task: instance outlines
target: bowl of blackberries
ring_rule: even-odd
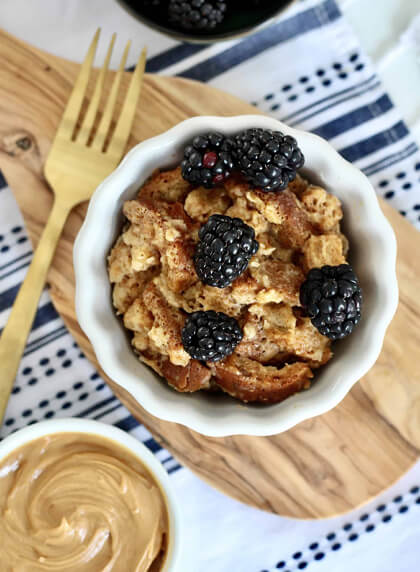
[[[248,34],[276,17],[296,0],[116,0],[139,20],[154,29],[180,40],[197,43],[208,43],[226,40]]]

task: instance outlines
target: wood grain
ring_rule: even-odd
[[[382,354],[374,368],[351,392],[337,408],[327,414],[303,423],[284,434],[266,438],[240,436],[222,439],[204,437],[182,426],[161,421],[146,413],[128,393],[109,380],[109,384],[134,415],[150,429],[156,438],[182,462],[215,487],[248,504],[283,515],[299,518],[322,518],[347,511],[375,496],[404,474],[420,455],[420,371],[417,358],[420,341],[420,304],[417,290],[420,277],[420,259],[415,254],[420,244],[418,232],[385,203],[383,207],[397,234],[399,246],[398,272],[401,294],[399,310],[388,332]],[[14,192],[25,219],[32,241],[36,243],[51,206],[51,195],[43,179],[41,168],[78,69],[77,65],[40,52],[0,32],[0,166]],[[147,76],[130,145],[165,130],[187,117],[203,114],[234,115],[240,113],[255,113],[255,109],[231,96],[206,86],[181,79]],[[50,291],[54,304],[88,357],[96,364],[92,348],[78,327],[74,311],[74,279],[72,265],[72,244],[85,214],[85,205],[73,212],[67,224],[49,275]]]

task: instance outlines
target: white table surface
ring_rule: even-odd
[[[304,522],[281,518],[252,509],[225,497],[191,476],[187,470],[178,471],[173,477],[183,509],[186,522],[201,524],[188,529],[188,543],[199,548],[208,567],[202,568],[195,564],[178,572],[263,572],[263,570],[245,566],[247,550],[252,542],[254,555],[259,553],[260,561],[272,561],[275,570],[286,568],[276,564],[271,554],[279,553],[291,555],[287,565],[287,570],[298,570],[298,560],[292,556],[295,551],[302,551],[300,558],[309,561],[310,571],[371,572],[417,572],[420,568],[420,491],[415,488],[420,482],[420,465],[417,465],[395,485],[378,498],[348,515],[322,521]],[[146,40],[151,55],[176,44],[160,34],[145,30],[111,0],[10,0],[0,0],[0,23],[7,31],[43,49],[75,61],[81,61],[95,28],[101,25],[105,38],[115,31],[119,32],[119,48],[125,38],[131,37],[133,44],[131,64]],[[392,96],[411,126],[416,127],[420,117],[419,102],[420,90],[401,86],[407,75],[418,75],[412,27],[409,31],[411,18],[420,10],[420,0],[338,0],[357,32],[362,44],[377,64]],[[255,532],[251,538],[243,534],[245,523],[251,523]],[[264,536],[276,537],[279,546],[265,546]],[[349,527],[358,538],[357,542],[348,542]],[[205,518],[217,510],[220,516],[216,527],[213,518]],[[326,558],[318,561],[313,559],[314,551],[325,554]],[[103,420],[112,423],[114,413],[109,413]],[[100,47],[98,59],[103,58],[104,42]],[[334,530],[334,540],[328,535]],[[384,26],[390,33],[383,34]],[[238,567],[239,554],[242,564]],[[340,550],[333,547],[340,544]]]

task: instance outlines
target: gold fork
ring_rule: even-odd
[[[140,92],[146,59],[146,50],[143,49],[129,86],[122,109],[112,134],[110,130],[118,93],[130,45],[127,43],[102,116],[96,129],[94,125],[102,95],[105,78],[116,37],[113,34],[104,63],[98,75],[93,94],[79,130],[77,128],[100,33],[98,29],[86,55],[56,134],[44,168],[44,174],[55,195],[53,207],[24,281],[17,296],[0,340],[0,424],[3,417],[18,368],[33,321],[39,300],[56,247],[66,220],[71,210],[78,204],[89,199],[98,184],[114,170],[123,155],[131,129]]]

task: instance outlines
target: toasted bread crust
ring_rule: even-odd
[[[160,364],[161,373],[172,387],[181,392],[193,392],[209,388],[212,374],[208,368],[196,360],[190,360],[187,366],[177,366],[173,364],[168,360],[164,360]]]
[[[309,386],[310,380],[314,375],[307,364],[298,362],[278,368],[270,366],[265,366],[253,360],[235,355],[232,355],[214,366],[216,384],[232,396],[245,402],[275,403],[283,400],[289,396]]]
[[[155,346],[163,355],[167,355],[174,365],[187,366],[190,361],[190,357],[184,350],[181,337],[181,332],[185,319],[183,315],[174,308],[169,305],[153,281],[146,286],[143,295],[143,299],[145,306],[150,312],[153,318],[153,325],[148,334]]]

